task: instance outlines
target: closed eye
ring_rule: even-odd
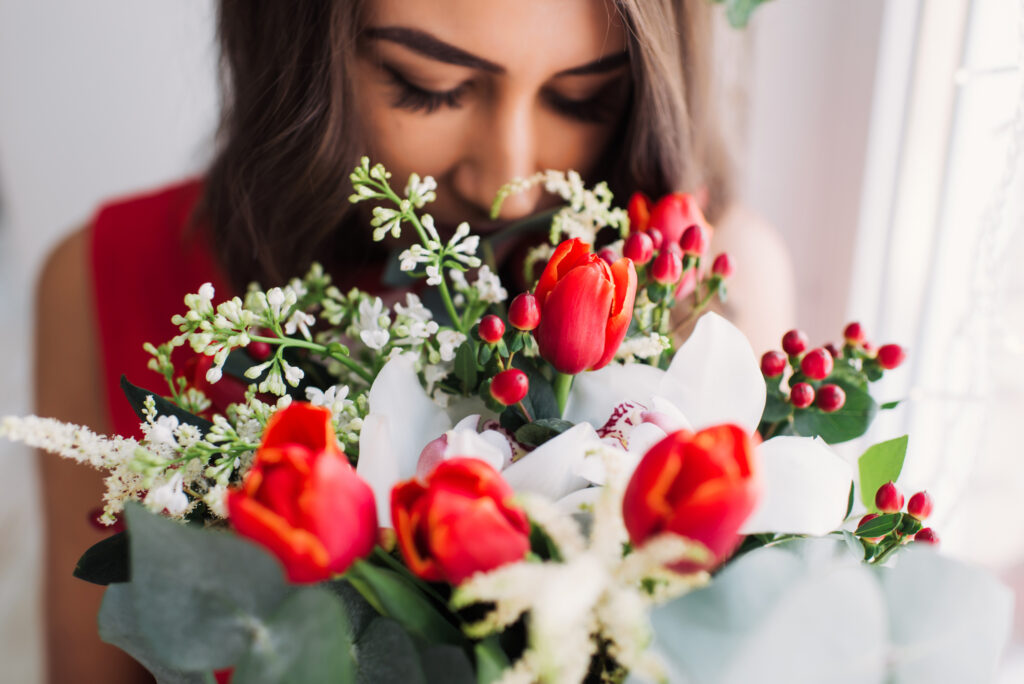
[[[392,102],[393,107],[410,111],[431,114],[442,108],[458,109],[462,104],[462,98],[472,86],[472,81],[467,81],[452,89],[444,91],[436,91],[423,88],[409,81],[401,72],[387,64],[381,64],[382,67],[395,89],[395,95]]]

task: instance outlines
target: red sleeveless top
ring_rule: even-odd
[[[197,291],[204,282],[214,283],[218,302],[231,295],[215,262],[204,229],[186,230],[202,191],[202,181],[192,180],[149,193],[112,202],[100,208],[91,223],[90,257],[101,363],[101,377],[114,432],[126,436],[140,437],[139,420],[120,389],[121,374],[134,384],[164,394],[168,393],[163,377],[146,367],[151,357],[143,348],[145,341],[158,345],[171,339],[179,331],[171,323],[172,315],[185,312],[184,295]]]

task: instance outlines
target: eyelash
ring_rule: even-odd
[[[397,90],[392,103],[392,107],[430,115],[443,108],[457,109],[462,106],[462,99],[471,87],[473,82],[468,81],[448,91],[434,91],[422,88],[412,83],[397,70],[387,65],[382,65],[387,75]],[[551,109],[564,116],[586,123],[607,123],[616,112],[619,89],[606,87],[591,97],[584,100],[574,100],[549,92],[544,93],[545,100]]]

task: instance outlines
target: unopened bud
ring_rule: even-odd
[[[810,378],[816,380],[824,380],[832,371],[834,366],[833,357],[829,352],[822,348],[817,348],[807,353],[801,361],[801,369],[804,374]]]
[[[519,330],[526,331],[530,331],[534,329],[539,325],[540,317],[540,309],[539,302],[536,296],[531,293],[522,293],[513,299],[509,308],[508,317],[510,324]]]
[[[790,400],[794,407],[801,409],[809,407],[814,402],[815,396],[815,392],[813,388],[810,384],[801,382],[796,384],[791,388],[790,395]]]
[[[786,355],[778,351],[769,351],[764,354],[761,359],[761,372],[767,377],[775,377],[781,374],[785,370],[787,363],[787,359]]]
[[[479,327],[479,334],[481,339],[488,344],[494,344],[501,340],[505,331],[505,326],[503,321],[496,315],[486,315],[481,321]]]
[[[782,339],[782,345],[783,349],[788,355],[793,356],[799,355],[805,351],[809,345],[809,341],[807,335],[799,330],[795,329],[787,332]]]
[[[904,497],[895,486],[893,482],[890,481],[879,488],[876,493],[875,502],[876,507],[883,513],[897,513],[903,508],[904,502]]]
[[[933,507],[933,503],[931,498],[926,491],[921,491],[913,495],[908,502],[907,507],[908,514],[919,520],[923,520],[930,516]]]
[[[650,275],[655,282],[665,285],[672,284],[678,281],[682,274],[682,262],[680,257],[677,253],[670,249],[663,249],[655,259],[651,267]]]
[[[524,372],[514,367],[500,372],[493,378],[490,387],[490,392],[493,398],[503,405],[508,406],[518,403],[527,395],[529,388],[528,378]]]

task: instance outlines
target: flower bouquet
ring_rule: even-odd
[[[873,349],[856,323],[846,327],[843,344],[812,349],[798,330],[758,361],[741,332],[705,307],[724,295],[733,266],[727,255],[707,258],[709,228],[692,197],[676,193],[654,202],[639,194],[618,210],[605,184],[588,190],[578,175],[547,172],[508,185],[497,199],[539,183],[567,203],[549,219],[549,244],[534,250],[524,267],[537,285],[509,301],[486,248],[465,223],[443,237],[424,208],[434,197],[435,181],[413,175],[399,195],[385,169],[364,159],[352,174],[352,202],[371,204],[374,240],[413,238],[397,257],[410,286],[391,302],[361,290],[339,291],[319,266],[286,285],[218,302],[209,284],[186,297],[177,338],[147,349],[166,386],[159,394],[121,380],[141,423],[143,438],[102,437],[76,426],[36,417],[3,419],[1,434],[108,471],[103,522],[127,527],[85,552],[74,573],[107,588],[99,619],[100,636],[131,654],[163,682],[520,682],[981,681],[992,674],[1011,621],[1007,591],[986,575],[936,553],[937,534],[923,525],[932,503],[923,491],[905,503],[897,487],[907,437],[872,446],[853,464],[829,447],[862,435],[880,409],[868,387],[904,359],[897,344]],[[679,320],[698,322],[678,351],[671,332]],[[203,373],[184,373],[179,348],[190,348]]]

